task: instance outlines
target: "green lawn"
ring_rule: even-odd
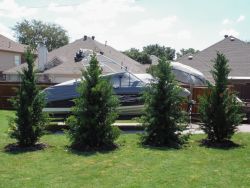
[[[26,187],[68,187],[150,187],[234,187],[250,187],[250,134],[238,134],[233,138],[235,142],[242,144],[243,146],[239,148],[228,150],[223,150],[200,147],[198,142],[204,135],[198,135],[192,136],[190,142],[184,149],[178,150],[165,150],[142,148],[138,143],[138,135],[130,134],[122,135],[118,141],[122,146],[118,150],[107,153],[72,153],[65,147],[68,143],[68,138],[64,135],[56,134],[46,135],[42,137],[42,141],[52,146],[43,151],[39,151],[14,154],[7,153],[3,151],[3,147],[14,140],[9,139],[6,132],[8,130],[6,116],[14,114],[12,112],[4,111],[0,111],[0,187]]]

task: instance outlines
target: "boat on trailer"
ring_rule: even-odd
[[[101,76],[104,79],[108,79],[112,85],[114,93],[118,98],[120,102],[120,106],[118,108],[118,112],[120,116],[132,116],[130,117],[141,115],[143,111],[144,106],[142,98],[142,93],[146,87],[154,78],[149,74],[133,74],[127,71],[123,71],[125,72],[113,73]],[[69,115],[71,112],[71,107],[74,106],[74,99],[79,96],[78,91],[77,93],[77,88],[80,83],[80,79],[74,80],[67,81],[57,85],[46,88],[43,92],[45,93],[47,105],[44,111],[55,115]],[[190,93],[186,88],[182,88],[180,95],[184,97],[189,97]]]
[[[113,73],[100,76],[104,79],[108,79],[112,85],[114,93],[118,98],[120,102],[120,107],[118,107],[118,111],[120,116],[137,116],[142,114],[144,107],[142,97],[142,93],[150,82],[154,81],[152,76],[146,73],[140,74],[135,74],[129,71],[128,68],[123,66],[119,63],[109,58],[102,53],[98,53],[96,56],[99,63],[103,70],[107,70]],[[76,80],[72,80],[68,81],[46,88],[43,92],[45,93],[47,105],[44,111],[54,115],[65,116],[69,115],[71,112],[71,107],[74,106],[74,99],[79,96],[77,88],[81,80],[80,79]],[[202,85],[206,85],[206,80],[203,74],[199,71],[190,67],[177,62],[171,62],[172,73],[175,75],[175,79],[179,82],[188,85],[193,86]],[[78,54],[75,58],[75,62],[83,64],[83,68],[89,67],[89,62],[93,53],[93,51],[86,49],[81,49]],[[180,94],[182,96],[186,98],[190,96],[190,92],[186,89],[179,86],[177,86],[182,88]],[[76,58],[80,55],[81,58]]]

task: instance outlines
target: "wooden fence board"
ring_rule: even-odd
[[[12,106],[9,100],[10,99],[16,96],[16,94],[20,86],[20,83],[14,82],[0,82],[0,109],[12,109]],[[47,83],[41,83],[43,84],[38,84],[41,89],[47,88],[48,87],[55,84]]]

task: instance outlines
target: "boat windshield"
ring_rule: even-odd
[[[118,73],[113,75],[109,77],[111,82],[112,83],[114,88],[125,87],[142,87],[144,85],[143,81],[138,78],[134,75],[128,72],[124,72],[122,73]]]

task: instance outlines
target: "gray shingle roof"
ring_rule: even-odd
[[[218,52],[223,53],[229,61],[229,66],[231,70],[229,76],[236,76],[243,77],[250,76],[250,45],[245,42],[238,39],[232,36],[228,36],[230,37],[225,38],[217,43],[205,49],[194,55],[192,59],[189,59],[188,55],[182,57],[176,60],[179,62],[192,67],[199,70],[200,71],[206,76],[209,81],[213,82],[213,80],[212,76],[210,72],[213,65],[211,61],[215,59],[217,51]]]
[[[69,44],[54,50],[49,53],[48,54],[48,62],[52,61],[55,57],[58,57],[62,62],[60,65],[56,66],[44,71],[44,74],[81,74],[80,70],[84,68],[83,67],[81,63],[75,63],[74,59],[76,52],[80,49],[90,49],[97,53],[101,52],[106,56],[111,59],[115,61],[119,64],[125,66],[123,67],[127,67],[129,71],[136,73],[144,73],[146,69],[146,67],[135,61],[122,53],[107,45],[102,44],[99,42],[89,37],[87,37],[87,40],[83,40],[83,38],[77,40]],[[18,72],[16,71],[20,71],[23,66],[23,65],[16,67],[8,70],[3,73],[8,74],[12,74]],[[117,72],[121,71],[120,70],[120,66],[115,66],[111,64],[112,70],[115,70]],[[104,67],[103,73],[109,73],[110,69],[108,70]]]
[[[0,34],[0,51],[4,51],[15,52],[23,53],[25,50],[25,48],[26,46],[16,42]]]

